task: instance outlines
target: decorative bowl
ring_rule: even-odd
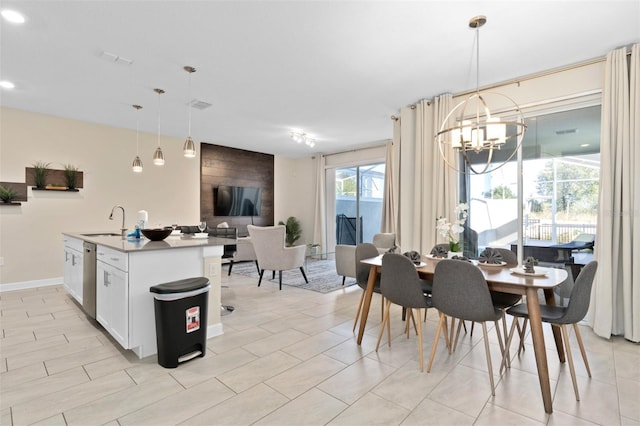
[[[141,231],[144,236],[150,240],[155,241],[161,241],[171,234],[173,228],[169,227],[167,228],[142,229]]]

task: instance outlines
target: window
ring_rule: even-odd
[[[528,126],[522,145],[523,230],[522,237],[524,242],[559,244],[568,242],[581,233],[595,234],[597,219],[598,187],[600,164],[600,105],[571,110],[537,115],[526,120]],[[478,233],[478,246],[480,251],[486,246],[507,247],[518,240],[518,182],[517,163],[515,159],[491,174],[467,176],[468,196],[470,209],[469,226]]]

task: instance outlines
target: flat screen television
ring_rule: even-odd
[[[221,185],[214,189],[214,214],[217,216],[261,216],[261,188],[233,186],[225,186]]]

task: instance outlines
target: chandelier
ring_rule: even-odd
[[[501,167],[510,161],[516,153],[522,141],[526,128],[523,116],[518,105],[509,97],[500,93],[486,92],[479,92],[479,30],[487,21],[486,16],[476,16],[469,21],[469,27],[476,30],[476,91],[454,107],[444,119],[435,137],[439,147],[440,153],[446,164],[460,172],[476,174],[482,174],[489,173]],[[501,105],[510,104],[507,108],[502,109],[503,113],[508,112],[515,117],[509,120],[492,115],[488,102],[491,98]],[[455,159],[461,156],[465,166],[457,166]],[[451,120],[455,118],[454,125],[450,125]],[[517,141],[513,144],[506,145],[513,140]],[[498,156],[497,151],[503,151]]]

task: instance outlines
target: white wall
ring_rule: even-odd
[[[315,161],[312,157],[300,158],[288,158],[276,155],[274,162],[274,220],[276,224],[280,221],[286,222],[288,217],[294,216],[300,221],[303,232],[299,244],[308,244],[313,243],[315,212],[316,168]]]
[[[126,211],[126,227],[133,229],[137,211],[143,209],[149,212],[150,225],[178,223],[197,223],[199,219],[199,156],[189,160],[182,156],[182,140],[163,137],[161,143],[167,164],[163,167],[152,166],[151,159],[157,142],[155,135],[140,133],[140,152],[144,167],[143,174],[134,174],[130,168],[136,151],[135,131],[110,127],[6,108],[0,110],[0,181],[25,182],[25,168],[38,161],[51,162],[51,168],[62,169],[65,163],[75,164],[84,174],[84,187],[78,193],[28,190],[28,201],[19,206],[0,206],[0,257],[4,257],[4,266],[0,266],[0,284],[19,283],[58,279],[63,276],[62,232],[91,231],[118,231],[121,224],[120,212],[116,213],[114,221],[109,221],[108,216],[114,204],[122,205]]]

